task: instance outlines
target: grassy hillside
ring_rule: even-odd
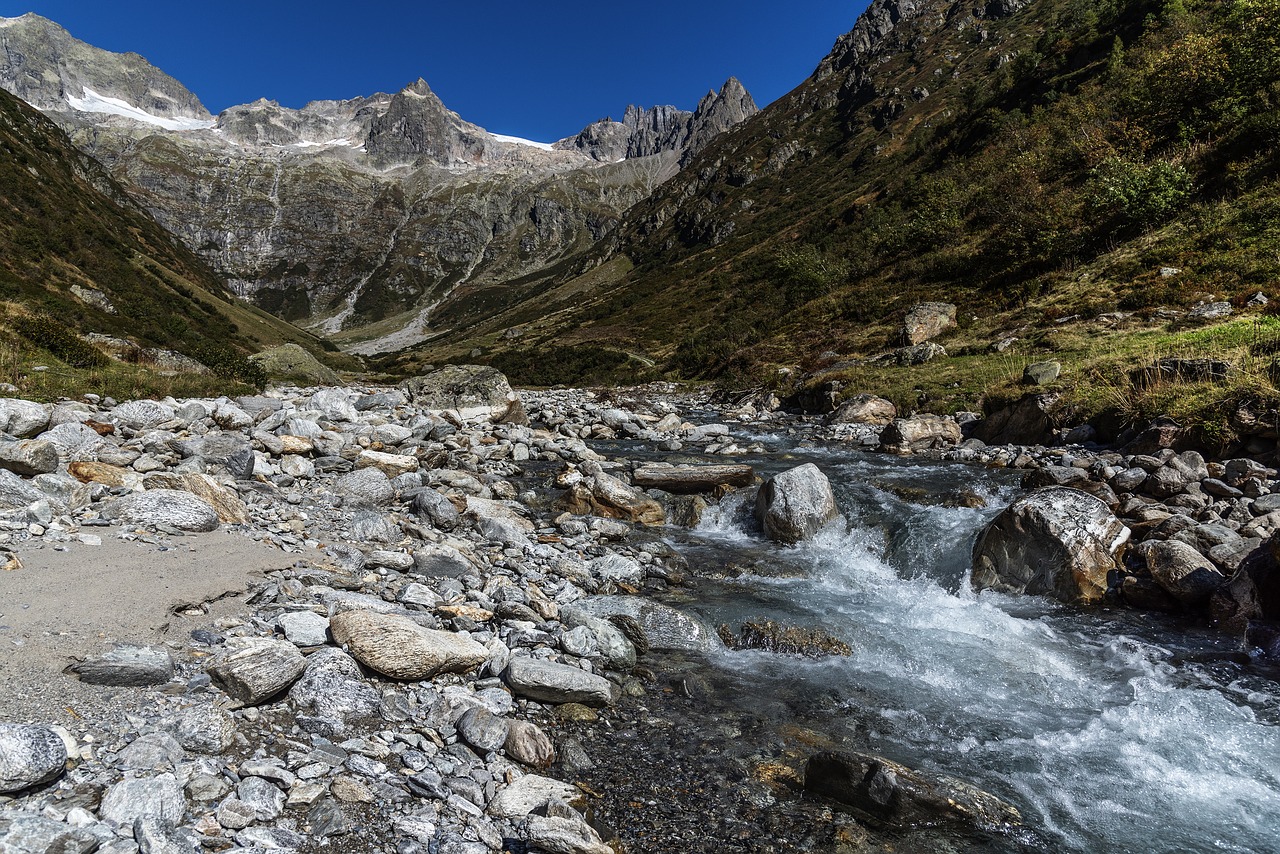
[[[0,300],[8,305],[0,315],[0,345],[4,347],[3,361],[21,375],[25,362],[60,365],[69,371],[91,365],[72,363],[94,361],[92,354],[78,357],[58,350],[65,333],[99,333],[133,340],[143,347],[169,348],[209,363],[232,366],[247,355],[284,342],[295,342],[330,362],[336,356],[318,339],[235,298],[212,272],[126,197],[97,163],[77,152],[62,132],[40,114],[6,92],[0,91]],[[143,373],[125,385],[136,388]]]
[[[837,354],[846,361],[884,352],[909,305],[941,299],[960,306],[960,326],[943,343],[962,360],[910,369],[860,369],[845,379],[883,388],[925,408],[970,408],[1027,362],[1056,353],[1081,371],[1105,370],[1104,362],[1171,353],[1225,353],[1216,335],[1182,338],[1170,315],[1211,297],[1241,305],[1258,290],[1280,299],[1280,186],[1277,181],[1280,105],[1280,6],[1279,0],[1034,0],[1004,18],[972,17],[973,5],[938,1],[863,52],[840,51],[797,90],[715,144],[650,200],[633,209],[615,238],[581,266],[589,276],[562,275],[540,291],[538,318],[518,344],[527,351],[588,341],[655,358],[669,374],[738,383],[770,381],[779,366],[819,367]],[[530,314],[531,304],[444,340],[416,358],[450,358],[478,345],[491,354],[513,346],[500,335],[508,318]],[[1008,354],[984,359],[989,344],[1011,335],[1020,339]],[[1256,391],[1274,393],[1261,370]]]

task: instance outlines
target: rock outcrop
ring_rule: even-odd
[[[759,489],[755,505],[755,515],[770,539],[787,544],[793,544],[812,537],[828,523],[838,516],[834,494],[827,476],[816,466],[810,463],[789,470],[767,480]]]

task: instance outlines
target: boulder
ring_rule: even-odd
[[[162,647],[119,644],[101,656],[75,665],[70,668],[83,682],[100,685],[135,687],[163,684],[172,679],[174,666],[170,652]]]
[[[58,468],[60,460],[57,449],[51,442],[40,439],[30,439],[15,441],[0,441],[0,468],[6,469],[20,475],[27,476],[53,472]]]
[[[508,723],[506,739],[503,746],[509,757],[528,766],[542,769],[550,767],[556,760],[556,752],[552,741],[541,728],[530,722],[511,719]]]
[[[583,468],[588,474],[577,482],[572,484],[560,500],[559,507],[575,515],[589,515],[622,520],[647,526],[659,526],[665,524],[666,514],[660,503],[615,477],[606,473],[593,463]]]
[[[186,750],[209,755],[219,755],[231,749],[235,741],[236,727],[235,718],[225,710],[209,705],[197,704],[182,710],[162,724],[169,731],[180,746]]]
[[[898,417],[896,406],[889,400],[869,394],[861,394],[843,402],[835,411],[828,415],[824,422],[830,425],[839,424],[867,424],[877,426],[886,426]]]
[[[947,355],[946,349],[940,345],[932,342],[925,342],[913,346],[900,348],[894,351],[894,358],[900,366],[917,366]]]
[[[341,384],[341,379],[334,371],[323,364],[314,356],[298,344],[288,343],[264,351],[249,358],[258,363],[272,379],[289,381],[301,386],[333,386]]]
[[[755,505],[755,515],[769,538],[780,543],[793,544],[809,538],[838,516],[834,494],[826,476],[816,465],[809,463],[781,473],[763,483],[757,494]]]
[[[417,471],[419,467],[419,460],[414,456],[394,454],[365,450],[360,453],[355,462],[356,468],[376,468],[383,472],[388,478],[394,478],[400,475]]]
[[[453,365],[403,382],[400,388],[406,392],[413,403],[432,412],[454,411],[462,421],[487,420],[497,423],[527,424],[528,420],[522,403],[503,374],[492,367],[469,365]]]
[[[489,658],[487,649],[464,635],[425,628],[406,617],[353,609],[330,618],[330,630],[335,640],[348,649],[353,657],[361,663],[390,678],[406,680],[424,680],[441,673],[462,673],[480,665]]]
[[[615,687],[606,679],[573,666],[521,656],[512,657],[503,674],[503,679],[515,694],[549,704],[578,703],[588,706],[599,707],[611,705],[615,700]]]
[[[340,649],[326,646],[307,658],[305,672],[290,690],[289,699],[301,710],[328,721],[342,722],[349,718],[367,718],[377,714],[381,700],[381,693],[365,680],[356,661]]]
[[[725,487],[739,488],[749,486],[754,482],[754,469],[749,465],[676,465],[655,463],[642,466],[632,474],[633,485],[645,489],[658,489],[677,494],[694,494],[714,492]]]
[[[492,799],[487,808],[488,814],[498,819],[519,820],[545,807],[552,801],[570,802],[580,797],[580,791],[571,784],[533,774],[528,774],[519,778],[503,789]]]
[[[1050,443],[1058,424],[1052,413],[1059,399],[1055,394],[1027,394],[1010,406],[988,413],[984,419],[973,424],[969,432],[972,438],[976,438],[988,444],[1011,444],[1040,445]]]
[[[909,830],[914,828],[948,826],[961,829],[1006,832],[1021,825],[1021,815],[1016,808],[966,782],[949,776],[915,770],[879,756],[855,752],[841,753],[828,752],[812,757],[805,766],[804,786],[805,792],[833,799],[851,809],[856,816],[878,828]]]
[[[963,438],[960,426],[953,418],[927,414],[913,416],[907,419],[897,419],[886,427],[880,435],[881,450],[893,454],[906,455],[922,451],[952,447],[958,444]]]
[[[136,400],[119,404],[110,411],[111,422],[137,430],[146,430],[154,428],[175,417],[175,409],[170,405],[151,400]]]
[[[33,438],[49,427],[53,406],[20,399],[5,398],[0,400],[0,432],[19,438]]]
[[[1186,322],[1194,324],[1205,324],[1224,319],[1232,315],[1234,310],[1230,302],[1220,301],[1203,304],[1192,309],[1186,315]]]
[[[0,795],[24,790],[54,780],[63,773],[68,758],[66,747],[60,736],[51,729],[43,726],[0,723]]]
[[[241,706],[253,706],[267,701],[289,688],[302,674],[306,667],[306,661],[296,646],[284,640],[257,638],[239,640],[238,645],[214,660],[208,667],[208,672],[215,683]]]
[[[238,479],[247,479],[253,476],[256,463],[252,445],[243,434],[219,431],[210,433],[200,438],[175,440],[172,445],[185,459],[197,458],[212,470],[223,471]]]
[[[1061,363],[1056,361],[1044,361],[1026,365],[1024,369],[1022,380],[1023,384],[1039,386],[1046,385],[1057,380],[1061,374],[1062,368]]]
[[[23,816],[18,813],[0,832],[0,851],[10,854],[86,854],[100,850],[101,840],[87,829],[71,826],[65,822],[38,816]]]
[[[196,472],[156,472],[145,476],[142,481],[146,490],[167,489],[188,492],[209,503],[214,509],[220,522],[226,524],[242,524],[248,521],[248,510],[246,505],[233,490],[221,484],[212,476]]]
[[[706,652],[716,647],[717,639],[710,627],[697,618],[652,599],[630,596],[596,596],[574,602],[572,607],[578,612],[616,624],[630,619],[643,635],[636,639],[627,634],[628,639],[656,651]]]
[[[348,496],[373,505],[382,505],[391,503],[395,498],[395,491],[387,475],[379,468],[362,468],[340,475],[334,482],[333,489],[336,493]]]
[[[160,818],[172,823],[180,822],[186,808],[183,791],[172,773],[165,773],[153,778],[126,779],[111,785],[103,796],[100,809],[101,819],[125,826],[131,826],[136,819],[149,816]]]
[[[109,502],[104,506],[103,515],[111,519],[131,524],[146,525],[162,525],[185,531],[198,532],[208,532],[217,529],[220,523],[217,510],[207,501],[189,492],[169,489],[157,489],[129,495]]]
[[[1226,579],[1211,560],[1186,543],[1176,540],[1147,540],[1136,547],[1137,554],[1145,560],[1149,572],[1157,584],[1185,607],[1195,608],[1206,604],[1215,591],[1225,583]]]
[[[142,483],[142,475],[132,469],[115,466],[104,463],[88,461],[73,461],[68,464],[68,475],[83,483],[98,483],[111,487],[124,487],[131,490],[140,488]]]
[[[571,815],[529,815],[519,827],[518,834],[531,850],[546,852],[550,854],[614,854],[614,849],[603,843],[599,834],[592,826],[575,813]]]
[[[903,345],[912,346],[928,341],[955,324],[957,309],[955,305],[938,302],[928,302],[915,305],[909,310],[904,320],[904,325],[900,333],[900,338]]]
[[[1088,604],[1099,602],[1108,588],[1108,573],[1118,567],[1117,556],[1130,537],[1130,529],[1120,522],[1100,499],[1070,487],[1046,487],[1019,498],[982,531],[974,548],[972,582],[975,590],[990,589],[1009,594],[1048,594],[1064,601]]]
[[[735,637],[727,626],[721,626],[718,634],[728,647],[741,650],[760,650],[780,654],[793,654],[811,657],[848,656],[853,652],[847,643],[819,628],[786,626],[771,620],[743,621],[740,633]]]
[[[1147,388],[1161,383],[1178,382],[1194,383],[1199,382],[1225,382],[1239,372],[1232,363],[1216,359],[1167,357],[1160,359],[1148,366],[1131,371],[1130,378],[1136,388]]]
[[[456,507],[442,494],[434,489],[425,487],[412,492],[409,498],[409,507],[419,518],[428,521],[439,530],[447,532],[456,529],[461,522],[461,517]]]
[[[465,711],[454,724],[458,734],[465,742],[483,754],[503,749],[507,741],[509,723],[507,719],[494,714],[482,706],[475,706]]]

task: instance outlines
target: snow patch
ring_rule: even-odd
[[[354,141],[350,139],[335,139],[324,142],[319,142],[304,140],[292,144],[293,147],[300,148],[325,147],[341,146],[344,147],[355,147]]]
[[[500,142],[531,147],[546,151],[554,151],[553,147],[551,143],[541,143],[518,137],[491,133],[490,135],[495,139]]]
[[[166,118],[151,114],[120,99],[102,95],[87,87],[83,87],[83,97],[77,98],[68,94],[65,101],[77,111],[121,116],[136,121],[157,126],[171,131],[186,131],[210,129],[216,126],[216,121],[185,117]]]

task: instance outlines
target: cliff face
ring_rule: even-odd
[[[81,149],[103,162],[120,184],[166,227],[228,279],[236,292],[274,313],[324,332],[354,351],[370,353],[423,340],[439,331],[431,318],[474,291],[542,271],[582,251],[611,230],[623,212],[651,193],[692,151],[756,110],[750,97],[735,79],[689,114],[669,107],[628,110],[625,123],[597,126],[554,146],[493,135],[450,111],[421,79],[398,92],[342,101],[317,101],[297,111],[266,100],[230,108],[214,119],[182,86],[135,55],[112,54],[77,41],[58,26],[32,14],[0,24],[0,45],[9,53],[0,84],[40,107],[63,126]]]

